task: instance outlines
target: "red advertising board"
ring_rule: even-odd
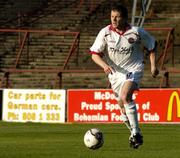
[[[87,90],[83,89],[79,90],[72,90],[67,90],[67,96],[68,110],[67,112],[68,122],[102,122],[100,123],[112,122],[117,123],[122,122],[119,107],[113,93],[111,89],[91,89]],[[180,123],[180,89],[141,89],[140,91],[136,91],[133,95],[133,99],[135,100],[138,111],[138,118],[141,123]]]

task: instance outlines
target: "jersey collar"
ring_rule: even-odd
[[[125,30],[126,31],[124,31],[121,33],[116,31],[115,28],[114,29],[112,25],[110,25],[109,30],[113,31],[120,35],[124,35],[124,33],[128,31],[131,27],[131,25],[128,25]]]

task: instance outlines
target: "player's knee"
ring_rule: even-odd
[[[129,98],[127,94],[122,94],[121,97],[122,102],[125,104],[127,104],[129,102]]]

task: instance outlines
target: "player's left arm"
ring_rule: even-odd
[[[155,77],[159,74],[159,71],[156,65],[156,51],[157,43],[155,39],[146,31],[142,28],[140,28],[139,31],[141,38],[141,40],[145,47],[149,53],[150,61],[151,71],[152,77],[156,78]]]
[[[152,77],[156,78],[155,77],[159,74],[159,71],[156,65],[156,55],[154,50],[150,51],[150,59],[151,71]]]

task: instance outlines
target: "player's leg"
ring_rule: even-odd
[[[127,84],[124,82],[126,77],[125,76],[126,74],[118,72],[117,70],[114,74],[113,72],[113,75],[109,75],[108,77],[111,84],[111,87],[119,104],[120,108],[121,108],[122,118],[123,121],[130,131],[131,133],[132,126],[133,126],[131,122],[133,122],[129,120],[129,118],[126,113],[126,110],[123,104],[124,104],[122,100],[121,99],[121,91],[123,86],[124,88],[125,89],[126,89],[126,85],[125,88],[123,85],[125,84],[123,83]],[[137,77],[139,79],[140,77],[138,76],[134,76]],[[137,89],[137,86],[136,87]]]
[[[129,138],[133,138],[135,142],[134,146],[135,148],[142,144],[143,143],[142,136],[140,133],[139,125],[138,121],[138,117],[137,112],[136,105],[132,98],[132,95],[135,89],[137,89],[137,84],[134,82],[130,81],[126,81],[123,86],[121,92],[121,98],[124,104],[125,111],[129,121],[131,128],[131,137]]]
[[[108,74],[110,75],[108,76],[111,86],[112,89],[115,95],[115,97],[117,101],[120,108],[121,116],[122,120],[129,130],[131,131],[130,123],[129,122],[128,118],[125,113],[125,109],[122,101],[120,98],[120,90],[124,82],[124,74],[117,71],[112,74]]]
[[[126,114],[130,122],[130,124],[132,129],[132,133],[134,134],[139,132],[139,128],[137,115],[137,111],[135,103],[132,99],[132,95],[134,91],[135,88],[136,90],[136,83],[131,81],[126,81],[123,86],[121,92],[121,98],[123,102]]]
[[[124,105],[123,104],[122,100],[119,100],[118,103],[120,107],[121,112],[120,110],[121,114],[121,116],[122,120],[127,127],[130,131],[131,134],[131,128],[129,120],[126,114]]]

